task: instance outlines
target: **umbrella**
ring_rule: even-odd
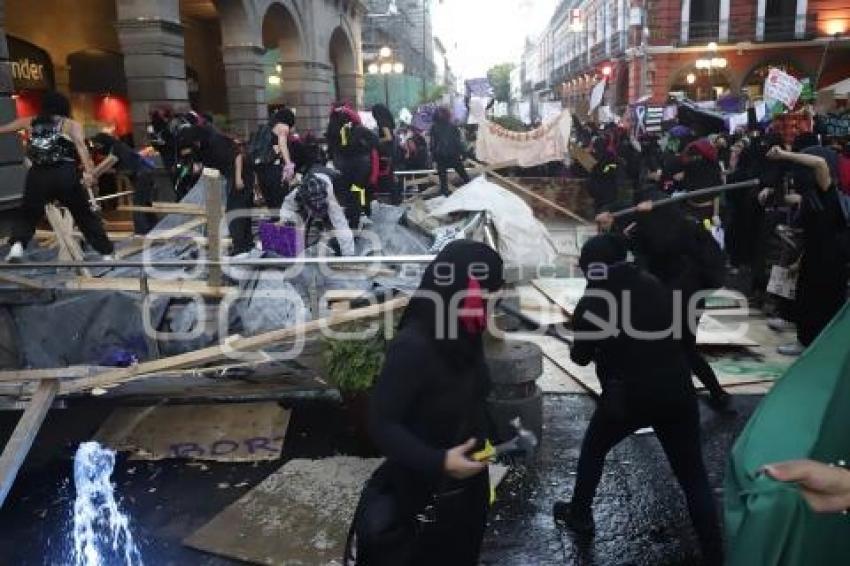
[[[727,564],[731,566],[772,566],[833,565],[850,563],[850,521],[843,515],[814,514],[795,486],[778,482],[757,472],[765,465],[788,460],[807,459],[830,463],[850,459],[850,349],[847,344],[850,333],[850,302],[816,341],[785,374],[755,412],[734,446],[725,481],[725,515],[729,554]]]

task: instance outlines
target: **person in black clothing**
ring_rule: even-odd
[[[617,203],[620,186],[624,183],[625,175],[624,167],[621,161],[608,147],[608,140],[602,136],[598,136],[593,141],[591,154],[597,162],[591,171],[588,183],[588,191],[593,199],[595,208],[597,212],[611,209]]]
[[[850,259],[850,226],[842,211],[836,186],[837,172],[837,156],[832,149],[816,146],[805,149],[800,153],[786,151],[778,147],[771,148],[766,157],[771,160],[792,163],[795,185],[802,196],[801,209],[801,224],[803,231],[803,250],[796,297],[797,332],[800,348],[795,352],[789,350],[782,353],[797,353],[812,343],[847,301],[848,269],[847,264]]]
[[[260,155],[252,156],[252,165],[254,174],[267,208],[278,211],[289,191],[289,183],[295,174],[296,166],[290,150],[290,135],[295,126],[295,114],[287,107],[276,111],[269,119],[268,126],[270,130],[272,147],[268,150],[269,156],[265,161]]]
[[[594,237],[581,249],[580,264],[588,280],[587,290],[576,307],[573,326],[575,341],[571,351],[571,359],[580,366],[594,362],[603,391],[599,405],[591,419],[582,444],[573,496],[570,502],[555,502],[553,509],[554,518],[581,535],[592,535],[595,529],[591,508],[607,454],[617,444],[640,428],[651,426],[655,431],[687,500],[688,508],[706,563],[719,566],[722,562],[722,543],[719,523],[701,452],[698,408],[687,361],[673,334],[674,300],[672,292],[653,276],[626,261],[626,249],[621,239],[609,234]],[[626,291],[630,294],[630,301],[624,301]],[[612,305],[618,312],[608,312]]]
[[[441,193],[445,196],[449,196],[448,177],[448,170],[453,168],[465,184],[471,182],[463,163],[463,159],[466,152],[459,128],[451,122],[451,111],[445,107],[441,107],[436,110],[432,127],[430,132],[431,140],[431,154],[435,162],[440,182]]]
[[[393,202],[397,204],[401,203],[400,193],[397,189],[394,168],[394,163],[396,159],[395,121],[390,110],[384,104],[375,104],[372,109],[372,114],[377,123],[378,131],[378,139],[379,167],[377,188],[381,193],[391,195]]]
[[[363,125],[359,114],[346,104],[333,106],[326,135],[329,152],[335,168],[342,174],[345,185],[349,187],[347,202],[340,202],[346,209],[357,208],[359,215],[369,215],[372,197],[372,188],[377,185],[379,164],[377,136]]]
[[[250,169],[243,169],[244,159],[236,141],[215,129],[200,124],[181,128],[175,136],[178,159],[182,166],[191,170],[199,176],[204,167],[218,170],[225,182],[226,198],[226,210],[228,214],[234,214],[229,223],[229,231],[231,235],[234,255],[249,252],[253,246],[253,236],[250,212],[253,207],[253,179],[250,179]]]
[[[366,485],[356,514],[353,531],[358,539],[356,564],[374,566],[439,565],[476,566],[486,522],[489,494],[487,465],[468,456],[487,439],[489,424],[486,400],[491,386],[481,337],[486,325],[486,299],[479,292],[495,292],[503,286],[503,263],[498,254],[486,245],[465,239],[449,244],[427,269],[418,292],[413,296],[401,320],[399,333],[390,346],[370,403],[372,438],[387,458]]]
[[[155,191],[152,166],[129,146],[120,140],[104,132],[94,136],[90,141],[94,152],[104,158],[95,168],[94,173],[95,179],[110,170],[117,169],[127,176],[133,186],[133,205],[138,206],[152,206]],[[158,216],[152,213],[133,212],[134,233],[141,235],[147,234],[158,223]]]
[[[37,117],[19,118],[0,127],[0,134],[29,130],[30,136],[26,154],[32,165],[27,172],[20,219],[14,229],[9,242],[11,247],[6,261],[21,261],[24,257],[24,251],[34,233],[37,224],[44,214],[45,206],[53,201],[57,201],[68,209],[87,242],[106,259],[111,259],[113,245],[107,235],[100,218],[95,213],[77,171],[77,160],[83,167],[82,182],[88,188],[94,181],[94,166],[84,139],[82,126],[70,118],[70,103],[65,96],[57,92],[48,92],[43,96],[41,113]]]
[[[704,306],[704,300],[697,301],[693,309],[691,303],[694,296],[710,288],[720,288],[725,268],[719,247],[708,232],[694,220],[687,217],[677,205],[653,208],[652,201],[668,197],[655,187],[650,187],[638,195],[638,213],[621,221],[623,227],[634,222],[635,226],[629,232],[628,243],[647,270],[676,293],[686,323],[682,325],[682,337],[681,344],[694,374],[709,392],[708,404],[714,409],[721,411],[729,410],[732,398],[721,386],[714,371],[699,351],[696,342],[696,333]],[[604,212],[596,218],[604,230],[611,229],[614,217]]]

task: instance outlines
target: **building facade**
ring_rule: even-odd
[[[412,108],[427,97],[434,87],[437,74],[432,18],[433,14],[432,0],[365,0],[366,11],[362,21],[362,39],[364,68],[379,61],[381,48],[389,47],[392,53],[392,61],[403,64],[404,72],[399,74],[366,76],[365,105],[369,106],[378,102],[386,102],[395,112],[404,107]]]
[[[603,103],[617,112],[641,98],[662,104],[671,93],[683,93],[694,100],[711,100],[725,94],[759,98],[769,67],[779,67],[801,79],[808,79],[816,90],[850,76],[850,3],[846,0],[566,0],[561,2],[541,40],[542,47],[536,55],[543,72],[549,71],[548,57],[552,62],[543,91],[577,109],[587,104],[592,87],[605,77],[609,84]]]

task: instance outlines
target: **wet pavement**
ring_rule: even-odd
[[[634,565],[658,566],[698,564],[698,550],[681,494],[654,435],[633,436],[622,443],[609,456],[594,508],[598,534],[590,546],[577,547],[567,532],[554,528],[550,513],[553,500],[570,497],[581,439],[595,402],[585,395],[548,395],[545,400],[545,434],[536,464],[528,468],[517,467],[501,486],[486,539],[482,563],[509,566],[572,564],[607,566]],[[183,547],[181,541],[291,458],[323,458],[338,454],[369,455],[338,404],[330,401],[300,401],[284,404],[295,409],[284,449],[285,460],[256,464],[223,464],[176,461],[136,462],[120,458],[113,477],[124,509],[128,512],[147,565],[222,565],[238,563]],[[0,564],[19,565],[68,564],[72,501],[71,458],[78,443],[89,438],[109,413],[109,406],[98,404],[52,411],[31,455],[0,514]],[[718,416],[702,407],[704,449],[711,482],[720,501],[723,474],[732,442],[761,398],[757,396],[736,396],[737,416]],[[0,412],[0,439],[5,440],[18,414]]]

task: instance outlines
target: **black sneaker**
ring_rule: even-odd
[[[585,515],[574,512],[570,502],[558,501],[553,506],[553,517],[556,523],[563,525],[577,534],[584,536],[592,536],[595,532],[595,523],[591,513]]]

